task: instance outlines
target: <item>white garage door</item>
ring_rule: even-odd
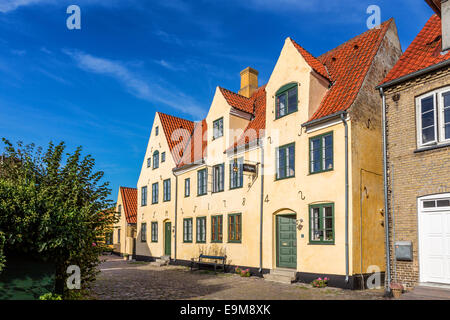
[[[446,194],[419,199],[419,246],[420,268],[420,281],[434,283],[450,284],[450,194]]]

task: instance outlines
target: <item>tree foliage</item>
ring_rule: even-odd
[[[94,172],[95,160],[89,155],[82,157],[82,147],[77,148],[72,154],[65,154],[65,144],[62,142],[57,145],[50,143],[47,149],[37,148],[33,144],[24,145],[20,142],[15,146],[3,138],[5,147],[0,165],[0,230],[5,236],[6,260],[9,252],[28,254],[56,264],[56,276],[58,292],[67,294],[67,291],[62,292],[67,276],[66,271],[69,264],[81,267],[82,287],[87,288],[90,282],[94,280],[97,273],[96,268],[99,262],[99,256],[105,250],[104,239],[106,233],[110,231],[116,219],[111,209],[112,203],[107,199],[111,192],[107,183],[102,182],[103,172]]]

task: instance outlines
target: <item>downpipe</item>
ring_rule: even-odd
[[[260,141],[261,159],[261,175],[260,173],[261,181],[261,189],[260,210],[260,266],[259,271],[262,276],[263,264],[263,215],[264,193],[264,146],[263,141],[262,143],[260,138],[259,143]]]
[[[387,166],[387,143],[386,120],[386,99],[383,88],[380,88],[380,94],[382,98],[382,117],[383,139],[383,167],[384,189],[384,205],[385,227],[385,232],[386,270],[386,279],[387,277],[386,286],[387,284],[386,291],[389,294],[391,290],[390,289],[391,276],[390,267],[391,267],[390,260],[389,229],[388,204],[388,189]]]
[[[178,222],[177,215],[178,196],[178,176],[172,171],[173,174],[175,178],[175,220],[174,224],[175,228],[174,237],[174,260],[176,263],[177,259],[177,220]]]
[[[341,119],[344,125],[345,129],[345,254],[346,272],[346,276],[345,280],[347,284],[349,281],[349,169],[348,148],[349,150],[348,141],[348,124],[346,119],[347,117],[347,112],[345,112],[341,115]]]

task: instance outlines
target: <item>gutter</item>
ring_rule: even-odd
[[[344,113],[346,116],[347,112],[345,109],[344,111],[340,111],[336,113],[307,122],[301,125],[303,127],[307,127],[323,123],[328,121],[332,119],[338,119],[343,117],[341,117]]]
[[[263,215],[264,193],[264,146],[263,141],[262,143],[260,139],[258,139],[258,143],[260,143],[261,157],[261,189],[260,210],[260,267],[259,271],[262,275],[263,265]]]
[[[407,75],[380,85],[375,88],[376,89],[385,89],[388,87],[393,86],[412,79],[426,74],[445,67],[450,66],[450,59],[446,60],[426,68],[412,73]]]
[[[345,127],[345,254],[346,272],[346,276],[345,280],[347,284],[349,281],[349,174],[348,143],[348,124],[346,120],[347,114],[345,111],[340,114],[340,117]]]
[[[386,122],[386,97],[384,93],[383,87],[379,87],[380,94],[382,98],[382,116],[383,138],[383,167],[384,189],[384,195],[385,227],[385,232],[386,270],[387,285],[386,289],[387,293],[390,293],[390,283],[391,279],[390,264],[390,256],[389,233],[389,229],[388,206],[388,189],[387,166],[387,145]]]

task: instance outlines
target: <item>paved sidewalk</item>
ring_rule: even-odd
[[[325,288],[321,289],[313,288],[307,284],[285,284],[269,282],[257,277],[242,278],[234,274],[217,274],[207,271],[197,271],[191,272],[187,267],[173,266],[157,267],[141,262],[129,262],[115,256],[105,256],[106,261],[100,265],[101,274],[98,276],[91,293],[94,299],[107,300],[175,300],[182,299],[205,300],[345,300],[383,300],[383,290],[352,291],[333,288]]]
[[[437,287],[418,286],[413,290],[404,294],[398,299],[402,300],[450,300],[450,289],[445,289]]]

